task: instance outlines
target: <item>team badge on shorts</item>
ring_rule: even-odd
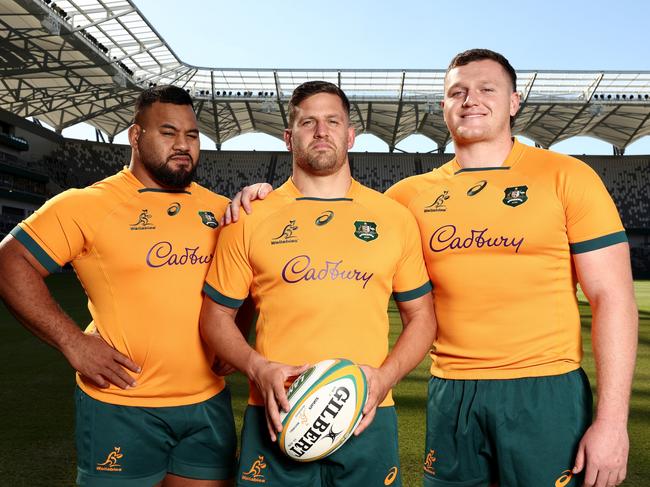
[[[216,218],[212,212],[208,211],[199,211],[198,214],[200,215],[203,224],[213,229],[216,229],[219,225],[219,224]]]
[[[265,483],[266,481],[263,472],[267,467],[265,460],[263,455],[259,455],[257,459],[252,463],[251,468],[247,471],[242,473],[242,480],[258,483]]]
[[[374,240],[379,237],[376,228],[376,223],[368,221],[354,221],[355,229],[354,236],[366,242]]]
[[[518,186],[514,187],[509,187],[504,190],[505,196],[503,200],[502,200],[504,204],[514,207],[518,206],[526,202],[528,198],[526,192],[528,188],[527,186]]]
[[[121,472],[122,470],[120,463],[120,459],[124,456],[121,452],[121,447],[116,446],[106,457],[105,461],[96,464],[96,470],[101,471],[117,472]]]

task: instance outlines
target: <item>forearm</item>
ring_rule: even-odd
[[[398,339],[389,355],[388,355],[379,369],[386,372],[391,379],[391,387],[393,387],[405,376],[412,370],[420,364],[431,348],[435,335],[435,327],[430,323],[411,323],[403,332]]]
[[[395,386],[398,382],[419,364],[430,350],[436,335],[437,326],[431,296],[427,294],[416,306],[399,304],[401,317],[403,325],[403,330],[391,351],[384,361],[380,369],[387,374],[391,381],[391,387]]]
[[[596,420],[626,423],[628,415],[630,394],[636,356],[638,329],[638,313],[633,299],[624,297],[610,297],[594,300],[592,307],[593,318],[592,325],[592,343],[596,366],[598,399],[596,414]]]

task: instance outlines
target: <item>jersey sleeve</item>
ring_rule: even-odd
[[[562,186],[562,195],[566,217],[567,232],[571,253],[581,253],[599,249],[622,242],[626,242],[627,238],[616,207],[601,179],[593,169],[580,161],[575,161],[574,165],[570,164],[564,178]]]
[[[48,201],[31,215],[12,230],[11,235],[19,241],[39,262],[46,269],[51,273],[57,271],[64,265],[84,253],[90,247],[91,230],[86,221],[86,213],[82,210],[88,206],[83,191],[74,189],[63,192]]]
[[[393,296],[396,301],[407,301],[421,297],[432,290],[432,286],[427,273],[424,261],[419,231],[414,217],[409,211],[405,210],[402,220],[404,223],[402,234],[403,238],[403,251],[397,266],[396,272],[393,281]]]
[[[239,308],[248,295],[253,276],[253,272],[248,257],[248,245],[246,233],[247,218],[243,215],[238,222],[226,226],[221,229],[212,261],[206,277],[203,290],[206,295],[219,304],[232,308]]]

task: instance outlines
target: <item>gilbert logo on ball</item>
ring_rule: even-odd
[[[367,397],[367,384],[365,375],[359,366],[346,359],[330,359],[319,362],[299,376],[287,392],[290,408],[288,412],[281,415],[283,429],[278,439],[280,448],[286,455],[295,460],[305,462],[321,459],[332,453],[342,446],[351,435],[360,421]]]

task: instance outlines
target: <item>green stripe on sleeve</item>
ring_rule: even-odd
[[[239,308],[243,303],[245,299],[234,299],[226,296],[222,294],[207,283],[204,283],[203,292],[215,302],[224,306],[235,309]]]
[[[408,301],[418,298],[426,294],[432,290],[432,285],[430,281],[427,281],[426,283],[419,287],[413,290],[401,292],[393,292],[393,296],[395,301],[401,302]]]
[[[17,225],[10,233],[13,237],[21,243],[37,260],[49,273],[59,272],[61,270],[61,266],[48,255],[27,232]]]
[[[618,232],[581,242],[570,244],[570,252],[573,254],[578,254],[600,249],[606,247],[616,244],[628,241],[625,231]]]

